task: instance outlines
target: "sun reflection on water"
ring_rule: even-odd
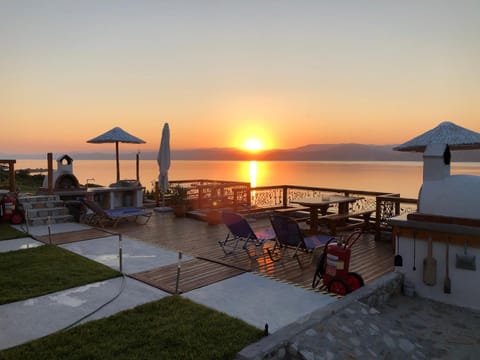
[[[258,171],[257,161],[250,161],[249,167],[250,171],[250,181],[251,187],[256,187],[257,185],[257,169]]]

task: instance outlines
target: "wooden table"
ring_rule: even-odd
[[[363,199],[363,197],[350,197],[338,195],[331,195],[327,196],[323,196],[304,198],[302,199],[291,201],[293,203],[299,204],[303,206],[309,207],[310,211],[310,229],[313,234],[318,232],[319,217],[319,211],[321,215],[326,215],[329,207],[334,204],[338,204],[338,214],[347,214],[349,211],[349,205],[359,200]]]

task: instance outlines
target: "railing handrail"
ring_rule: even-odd
[[[386,194],[377,196],[377,199],[383,201],[388,201],[401,203],[412,204],[417,204],[418,202],[418,198],[401,197],[399,193],[392,193],[390,194]]]
[[[226,180],[221,180],[201,179],[193,179],[189,180],[173,180],[168,182],[172,184],[177,184],[181,183],[185,184],[186,183],[206,183],[206,184],[210,183],[215,184],[221,184],[242,185],[246,185],[250,186],[249,182],[232,181]]]
[[[267,190],[281,188],[287,188],[304,190],[317,191],[335,192],[342,193],[353,193],[363,195],[379,196],[383,195],[387,195],[392,194],[387,192],[380,192],[361,190],[349,189],[339,188],[317,187],[310,186],[294,185],[287,185],[276,185],[262,186],[252,187],[251,190]]]

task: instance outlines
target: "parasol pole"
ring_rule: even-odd
[[[136,157],[136,179],[138,183],[140,183],[139,166],[139,154],[141,153],[137,152]]]
[[[117,141],[115,142],[116,150],[116,180],[118,183],[120,179],[120,175],[119,158],[119,142]]]

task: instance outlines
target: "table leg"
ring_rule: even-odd
[[[310,209],[310,227],[312,234],[316,234],[318,231],[318,208],[312,206]]]
[[[338,212],[340,214],[347,214],[349,209],[349,203],[347,202],[343,202],[345,203],[339,203]]]

